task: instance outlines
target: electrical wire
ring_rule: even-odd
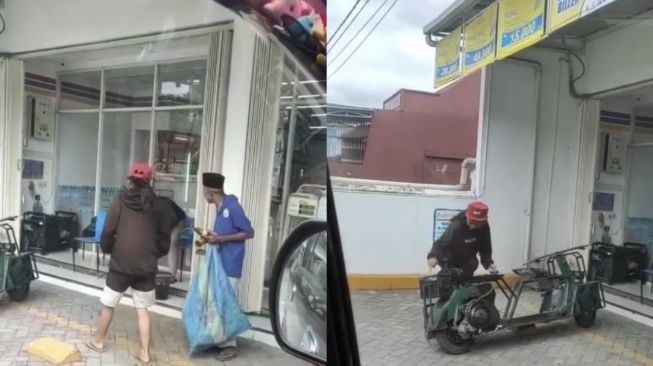
[[[572,83],[574,83],[580,79],[585,75],[586,71],[586,67],[584,62],[580,56],[575,53],[570,51],[568,54],[575,57],[579,62],[582,67],[582,71],[580,75],[576,77],[572,80]]]
[[[329,79],[335,75],[349,60],[358,50],[365,42],[378,26],[392,9],[396,4],[399,0],[395,0],[382,16],[379,20],[365,37],[356,47],[346,58],[345,61],[326,79]]]
[[[342,26],[346,23],[348,19],[351,15],[356,7],[357,7],[361,0],[357,0],[356,2],[350,10],[343,20],[338,26],[333,34],[327,41],[327,47],[333,37],[336,37]],[[360,11],[356,14],[359,15]],[[351,21],[354,22],[355,18]],[[367,0],[366,3],[369,1],[370,0]]]
[[[366,1],[359,9],[350,22],[340,34],[333,42],[330,46],[332,50],[335,48],[339,41],[354,23],[365,7],[369,4],[369,0],[366,0]]]
[[[0,19],[2,22],[2,28],[0,30],[0,34],[2,34],[6,29],[6,22],[4,18],[0,12]]]
[[[379,12],[386,4],[390,0],[384,0],[384,1],[369,18],[350,40],[341,49],[336,55],[332,57],[328,56],[328,65],[330,64],[338,58],[349,46],[359,35],[368,25],[376,16]],[[334,49],[336,40],[331,48]],[[354,23],[352,22],[350,25]],[[344,32],[340,35],[344,34]]]

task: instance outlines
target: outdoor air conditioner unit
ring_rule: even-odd
[[[282,237],[287,238],[290,233],[301,223],[308,220],[314,219],[318,216],[319,197],[313,194],[299,193],[294,193],[289,196],[286,212],[285,223]]]
[[[326,186],[322,185],[308,184],[303,184],[297,189],[296,193],[312,194],[318,196],[316,197],[321,197],[326,196],[327,192]]]

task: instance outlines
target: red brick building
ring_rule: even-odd
[[[360,130],[352,131],[352,136],[342,135],[342,146],[348,146],[348,139],[365,140],[366,146],[362,163],[355,164],[342,160],[330,161],[331,173],[336,176],[387,181],[436,184],[457,184],[460,178],[461,164],[465,158],[474,158],[476,154],[480,90],[480,73],[463,79],[459,82],[436,94],[402,89],[385,101],[383,110],[373,110],[368,136],[360,136]]]

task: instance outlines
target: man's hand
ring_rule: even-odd
[[[428,259],[428,265],[433,268],[435,268],[438,264],[438,262],[436,258],[434,257]]]
[[[499,272],[495,264],[493,262],[488,268],[489,273],[492,274],[498,274]]]
[[[223,237],[212,231],[209,231],[203,238],[205,241],[211,244],[220,244],[224,243],[224,241]]]

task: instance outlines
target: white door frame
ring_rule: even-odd
[[[586,245],[591,244],[592,206],[596,180],[596,168],[598,152],[600,102],[596,99],[582,101],[581,112],[579,115],[581,122],[580,140],[577,176],[575,191],[572,239],[572,246]]]

